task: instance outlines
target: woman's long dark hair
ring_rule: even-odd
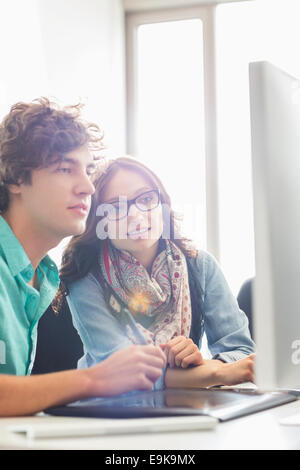
[[[187,257],[196,257],[197,251],[191,244],[191,240],[183,237],[178,237],[180,216],[171,209],[171,200],[166,190],[160,180],[155,173],[142,163],[130,157],[122,157],[107,162],[101,169],[99,175],[94,182],[95,188],[90,211],[86,225],[86,229],[83,234],[72,237],[63,254],[60,272],[61,283],[57,294],[52,304],[53,309],[57,314],[61,307],[63,301],[68,292],[68,286],[73,282],[85,276],[90,272],[97,262],[101,244],[104,241],[97,237],[96,228],[100,217],[95,215],[98,207],[102,202],[103,193],[107,185],[116,172],[120,169],[130,170],[141,175],[149,181],[154,187],[160,191],[161,202],[164,206],[169,208],[169,230],[170,238],[182,251]]]

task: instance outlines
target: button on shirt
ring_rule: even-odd
[[[26,375],[30,374],[33,364],[35,355],[37,338],[37,326],[39,320],[52,301],[57,291],[59,284],[58,268],[48,255],[44,257],[37,268],[39,291],[27,283],[34,277],[34,270],[22,246],[5,220],[0,215],[0,374]]]

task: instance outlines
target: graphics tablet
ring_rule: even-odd
[[[219,388],[213,389],[169,389],[160,391],[138,392],[112,398],[98,398],[75,402],[64,406],[54,407],[43,411],[47,414],[61,416],[116,418],[158,417],[169,416],[195,416],[199,415],[215,417],[220,421],[224,421],[260,411],[294,401],[296,397],[284,392],[275,392],[261,393],[255,390],[235,389],[230,390]]]

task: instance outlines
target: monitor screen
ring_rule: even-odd
[[[287,388],[300,388],[300,166],[300,82],[275,66],[267,62],[255,62],[250,64],[250,94],[254,211],[256,273],[253,292],[254,318],[254,336],[257,346],[256,369],[256,381],[259,388],[265,390]]]

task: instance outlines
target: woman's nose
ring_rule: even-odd
[[[137,217],[137,215],[141,215],[141,211],[136,207],[135,203],[131,203],[130,207],[128,209],[128,217]]]

